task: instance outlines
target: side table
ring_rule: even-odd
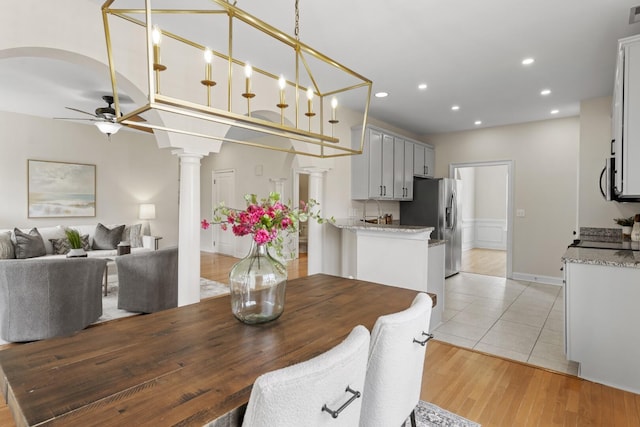
[[[105,267],[104,274],[103,289],[104,287],[103,293],[106,298],[108,291],[108,271],[110,266],[114,266],[116,261],[112,258],[104,258],[107,262],[106,266]]]
[[[163,238],[159,236],[152,236],[154,239],[154,249],[157,250],[159,249],[159,240],[160,240]]]

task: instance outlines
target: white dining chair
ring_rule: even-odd
[[[358,426],[361,411],[362,391],[364,385],[370,337],[369,332],[364,326],[359,325],[355,327],[344,341],[326,352],[307,361],[261,375],[256,380],[253,386],[242,426],[247,427],[297,427],[301,426],[312,427],[332,426],[351,427]]]
[[[420,399],[424,361],[427,341],[432,337],[428,332],[432,307],[432,300],[426,293],[418,293],[410,307],[403,311],[379,317],[372,330],[368,364],[361,412],[360,427],[398,427],[403,425],[407,418],[411,417],[412,426],[416,427],[414,410]]]

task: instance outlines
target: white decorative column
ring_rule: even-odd
[[[323,237],[322,226],[315,221],[310,220],[308,224],[308,275],[323,273]],[[309,199],[314,199],[319,203],[321,211],[326,211],[324,204],[324,180],[325,172],[329,169],[322,169],[314,168],[309,170]]]
[[[179,250],[178,273],[178,307],[199,302],[200,298],[200,161],[203,155],[181,151],[173,152],[178,155],[180,160],[180,186],[179,209]]]

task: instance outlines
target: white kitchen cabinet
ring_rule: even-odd
[[[567,359],[579,362],[578,376],[589,380],[636,393],[640,393],[640,342],[637,338],[637,327],[640,323],[640,311],[638,305],[640,298],[640,268],[636,268],[569,262],[565,262],[565,339]]]
[[[435,152],[433,147],[426,144],[416,143],[414,147],[414,168],[413,172],[415,176],[430,178],[434,178],[435,160]]]
[[[400,200],[394,196],[394,140],[396,136],[381,129],[368,126],[365,129],[365,139],[362,155],[351,156],[352,167],[351,192],[351,198],[355,200],[375,199],[382,200]],[[358,148],[362,132],[362,126],[352,127],[352,148]]]
[[[407,201],[413,199],[413,181],[414,143],[398,137],[394,137],[394,173],[393,196],[395,200]]]
[[[616,196],[623,201],[640,197],[640,169],[638,165],[640,161],[640,35],[619,40],[618,57],[613,99],[613,115],[612,119],[613,133],[612,155],[615,159],[615,176],[614,180]]]
[[[442,322],[442,317],[445,304],[445,294],[444,290],[445,282],[445,242],[441,244],[429,244],[428,253],[428,274],[427,291],[436,294],[437,298],[437,304],[432,310],[430,321],[429,329],[433,330],[439,326]]]

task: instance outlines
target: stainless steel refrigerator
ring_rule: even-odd
[[[445,278],[460,272],[462,246],[461,219],[462,212],[461,205],[461,189],[462,181],[448,178],[430,179],[414,178],[413,201],[400,202],[400,223],[404,225],[421,225],[434,227],[431,238],[446,241]]]

